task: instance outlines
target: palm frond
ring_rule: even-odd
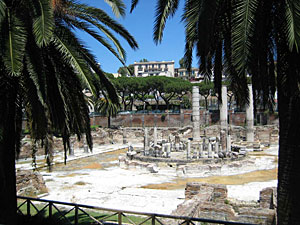
[[[139,1],[140,0],[132,0],[131,3],[131,7],[130,12],[131,14],[136,7]]]
[[[115,14],[116,17],[120,17],[120,16],[124,17],[125,15],[125,11],[126,7],[123,1],[124,0],[104,0],[112,9],[114,14]]]
[[[292,50],[295,45],[297,51],[299,51],[300,41],[300,3],[299,1],[291,0],[287,0],[286,3],[286,27],[287,39],[290,50],[292,51]]]
[[[250,39],[253,34],[255,19],[255,14],[258,4],[258,0],[238,0],[233,7],[232,35],[232,63],[236,72],[237,73],[232,73],[231,77],[230,77],[232,85],[234,85],[236,92],[235,92],[240,98],[241,104],[245,104],[242,102],[244,101],[248,102],[248,91],[246,79],[247,73],[247,65],[249,58],[249,51],[251,44]]]
[[[42,93],[43,86],[42,88],[41,86],[42,82],[39,76],[43,76],[43,71],[40,71],[40,69],[38,74],[36,67],[40,65],[37,65],[30,60],[33,58],[28,55],[26,57],[26,69],[29,76],[36,88],[36,94],[39,100],[44,107],[45,105],[45,94]]]
[[[80,55],[80,51],[83,47],[79,42],[79,40],[73,35],[74,34],[67,29],[66,30],[63,26],[59,26],[59,29],[54,30],[54,36],[52,40],[55,45],[55,46],[64,56],[65,61],[71,65],[73,65],[77,72],[77,75],[81,82],[95,94],[95,89],[91,81],[91,78],[92,74],[90,69],[86,63]]]
[[[185,38],[186,42],[185,47],[184,61],[186,66],[187,66],[188,71],[190,71],[192,63],[193,57],[193,52],[198,35],[197,28],[197,24],[198,20],[197,20],[199,13],[199,1],[186,1],[184,9],[184,13],[182,17],[182,21],[184,21],[185,25]]]
[[[242,72],[245,76],[246,71],[245,68],[248,58],[249,54],[250,43],[249,40],[253,32],[254,26],[254,22],[255,12],[257,8],[258,2],[257,0],[237,0],[234,9],[233,15],[232,38],[232,42],[233,62],[237,70]]]
[[[163,35],[163,31],[165,27],[166,21],[169,17],[172,17],[175,13],[178,7],[179,0],[159,0],[157,3],[155,15],[155,22],[153,36],[154,41],[157,43],[161,42]]]
[[[103,26],[95,21],[92,20],[86,17],[78,15],[80,18],[84,19],[88,22],[100,29],[114,44],[118,51],[118,54],[115,50],[106,40],[95,31],[91,29],[90,25],[88,23],[79,21],[78,20],[68,19],[68,22],[75,26],[75,27],[84,31],[89,34],[98,41],[105,47],[115,56],[116,56],[123,65],[125,64],[126,57],[126,53],[119,41],[115,38],[113,34]]]
[[[47,45],[50,41],[51,40],[54,27],[54,20],[52,11],[49,1],[45,0],[40,0],[38,1],[40,8],[40,15],[36,18],[34,19],[33,26],[33,34],[34,34],[37,45],[40,47],[44,45]]]
[[[98,99],[95,104],[95,109],[96,111],[101,113],[102,115],[115,117],[116,116],[119,109],[119,105],[112,102],[109,98],[104,98],[106,99]]]
[[[137,49],[138,45],[135,39],[134,38],[123,26],[113,19],[106,13],[102,10],[97,8],[91,7],[84,4],[70,4],[69,9],[71,14],[75,14],[78,16],[82,15],[83,16],[91,18],[91,19],[99,22],[102,23],[125,39],[132,49]]]
[[[6,5],[4,1],[2,0],[0,0],[0,23],[1,23],[5,16],[6,12]]]
[[[103,72],[100,67],[99,64],[96,63],[92,54],[87,51],[82,51],[83,56],[88,63],[95,72],[97,76],[97,77],[94,78],[98,79],[99,77],[99,80],[104,88],[105,88],[108,94],[111,101],[115,104],[119,104],[119,97],[116,92],[116,90],[114,86],[108,79]]]
[[[6,31],[4,34],[5,38],[4,53],[3,61],[10,74],[17,75],[19,74],[22,68],[22,62],[25,51],[26,39],[26,31],[25,31],[23,23],[13,14],[12,15],[8,9],[7,11],[7,22],[8,26],[6,27]]]

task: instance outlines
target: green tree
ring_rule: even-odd
[[[134,79],[136,83],[136,95],[135,93],[136,99],[137,99],[143,102],[144,104],[149,105],[150,105],[148,101],[146,100],[150,93],[151,89],[151,87],[148,81],[147,77],[136,77]]]
[[[151,89],[150,89],[154,94],[155,99],[158,107],[159,101],[159,97],[161,97],[165,103],[167,107],[167,109],[169,109],[169,105],[171,100],[181,98],[186,92],[190,91],[191,86],[190,82],[187,81],[179,78],[175,78],[162,76],[150,76],[152,77],[148,77],[149,87],[151,87]]]
[[[200,95],[204,97],[205,101],[205,107],[207,111],[208,109],[208,98],[211,94],[212,90],[213,92],[214,86],[213,82],[209,81],[202,81],[202,82],[195,84],[193,84],[199,86],[199,91]]]
[[[119,74],[121,74],[121,76],[133,76],[134,74],[134,66],[132,65],[127,66],[129,67],[124,66],[119,68],[118,71]]]
[[[107,15],[104,11],[70,0],[59,1],[41,0],[30,0],[26,1],[18,0],[0,0],[0,25],[1,29],[0,42],[1,53],[0,58],[0,167],[0,223],[9,224],[16,224],[16,194],[15,155],[20,149],[21,128],[23,109],[25,109],[29,118],[32,137],[37,140],[43,140],[50,162],[51,156],[52,132],[57,132],[61,134],[66,152],[69,147],[69,136],[76,133],[79,139],[82,133],[85,133],[89,147],[92,148],[88,110],[82,91],[83,88],[89,88],[95,95],[100,89],[99,82],[105,88],[111,100],[117,104],[118,98],[114,88],[101,70],[94,57],[77,38],[73,31],[75,27],[88,33],[107,48],[123,63],[125,56],[121,46],[108,29],[110,28],[123,36],[132,48],[137,48],[137,44],[131,35],[119,24]],[[121,1],[106,1],[111,5],[115,13],[124,15],[124,8]],[[116,45],[117,51],[104,38],[99,35],[101,31]]]
[[[139,61],[140,62],[148,62],[148,60],[144,58]]]
[[[299,88],[300,78],[300,54],[299,50],[300,42],[300,0],[266,1],[250,0],[228,0],[224,1],[216,0],[209,1],[199,0],[185,0],[183,19],[186,29],[185,33],[186,39],[185,61],[187,65],[191,66],[194,47],[200,63],[200,73],[210,76],[213,69],[216,92],[221,93],[222,72],[227,75],[236,98],[240,105],[247,104],[248,100],[247,75],[251,76],[254,91],[254,95],[260,95],[265,102],[271,99],[277,88],[278,95],[279,125],[280,123],[279,146],[278,191],[277,207],[278,225],[300,224],[300,211],[299,202],[300,196],[297,183],[299,179],[300,169],[299,161],[300,157],[299,137],[300,120],[299,116],[300,112],[300,92]],[[167,18],[173,16],[178,7],[179,0],[157,0],[154,39],[157,43],[161,41],[163,32]],[[131,10],[132,11],[139,1],[133,0]],[[278,64],[275,68],[275,58]]]

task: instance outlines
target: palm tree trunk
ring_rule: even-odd
[[[17,132],[16,125],[16,111],[17,85],[15,85],[13,79],[5,84],[10,90],[4,90],[7,88],[0,90],[0,157],[0,224],[16,224],[16,213],[17,209],[16,190],[15,158],[17,136],[21,134]]]
[[[293,99],[290,99],[289,104],[281,104],[282,98],[280,101],[280,113],[279,111],[280,119],[280,137],[279,142],[280,146],[279,151],[278,184],[278,207],[277,211],[278,217],[278,223],[283,225],[288,224],[300,224],[300,209],[299,204],[300,196],[299,187],[298,183],[300,179],[300,143],[299,139],[300,131],[300,122],[299,118],[300,112],[300,100],[299,95]],[[282,113],[284,109],[287,113]],[[285,125],[289,124],[289,126]]]
[[[285,43],[281,42],[278,49],[278,64],[277,66],[278,70],[277,75],[278,97],[279,123],[280,128],[279,139],[279,156],[278,179],[278,198],[277,202],[278,202],[277,212],[278,224],[283,225],[300,224],[300,209],[299,205],[300,197],[299,187],[298,183],[300,179],[300,137],[300,97],[298,83],[300,79],[300,67],[298,63],[300,59],[300,54],[295,52],[290,53]]]

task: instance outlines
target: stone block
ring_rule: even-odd
[[[270,187],[266,188],[261,191],[260,192],[259,203],[260,201],[260,207],[270,209],[274,209],[274,205],[276,205],[276,204],[273,199],[274,199],[274,193],[276,193],[276,188],[274,187]]]
[[[18,170],[16,174],[16,179],[17,195],[35,197],[40,194],[47,193],[48,191],[44,180],[42,175],[40,173],[31,171],[32,170]]]
[[[275,211],[270,209],[262,208],[253,208],[245,207],[243,208],[239,208],[238,220],[239,222],[248,223],[259,224],[268,225],[272,225],[275,218]]]

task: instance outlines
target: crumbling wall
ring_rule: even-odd
[[[247,203],[240,204],[238,202],[230,202],[227,198],[227,189],[225,185],[200,183],[193,182],[191,183],[187,183],[185,190],[185,200],[182,204],[178,205],[177,209],[172,212],[172,215],[185,216],[209,219],[229,221],[234,221],[248,223],[271,225],[275,217],[276,202],[274,202],[274,196],[276,196],[276,188],[269,188],[263,189],[260,193],[259,203],[255,204],[251,203],[247,204]],[[168,224],[172,224],[171,220],[166,223]]]

